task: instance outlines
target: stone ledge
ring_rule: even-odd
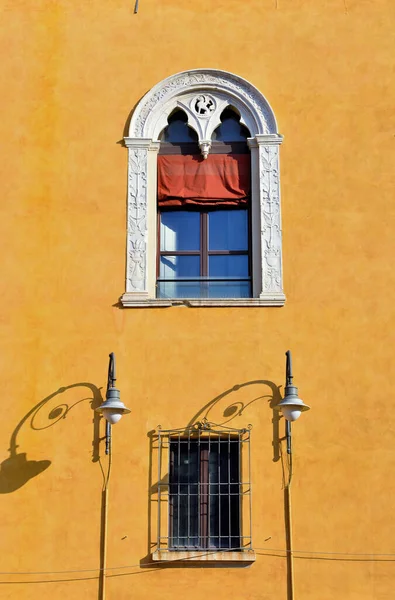
[[[131,293],[126,293],[120,298],[121,303],[124,308],[159,308],[177,306],[183,306],[192,308],[203,307],[215,307],[219,308],[226,307],[282,307],[285,303],[285,296],[281,294],[268,296],[260,298],[235,298],[211,299],[207,298],[195,299],[179,299],[135,298]]]
[[[153,560],[159,562],[181,562],[186,563],[198,561],[211,562],[246,563],[253,563],[256,559],[256,555],[254,550],[230,551],[212,551],[208,550],[198,551],[186,551],[182,550],[178,551],[166,550],[157,550],[152,555]]]

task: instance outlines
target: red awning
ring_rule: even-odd
[[[158,155],[158,205],[163,207],[196,204],[208,206],[234,206],[247,204],[250,193],[250,154],[211,154],[205,161],[201,156],[193,155]]]

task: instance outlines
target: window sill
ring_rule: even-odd
[[[209,550],[195,551],[184,551],[156,550],[152,556],[153,560],[159,562],[170,562],[168,561],[187,563],[198,561],[203,562],[217,562],[240,563],[253,563],[256,559],[256,555],[254,550],[230,551],[213,551]]]
[[[142,297],[136,298],[132,293],[124,293],[120,300],[121,303],[124,308],[163,308],[175,306],[184,306],[192,308],[199,307],[215,307],[219,308],[224,307],[282,307],[285,303],[285,296],[282,294],[272,294],[259,298],[221,298],[181,299],[165,299]]]

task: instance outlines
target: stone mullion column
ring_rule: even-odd
[[[155,295],[155,281],[152,281],[152,274],[151,264],[156,262],[152,254],[156,252],[156,175],[157,171],[156,160],[159,144],[143,138],[125,138],[125,143],[128,149],[128,179],[127,202],[127,246],[126,269],[126,291],[122,300],[143,300]]]
[[[285,299],[283,288],[282,259],[282,239],[280,193],[279,178],[279,147],[283,137],[275,134],[264,135],[262,134],[255,137],[250,143],[252,158],[252,178],[253,200],[256,193],[259,201],[253,202],[253,229],[255,229],[255,242],[253,239],[254,285],[254,297],[258,297],[272,305],[284,303]],[[258,233],[258,222],[260,229]]]

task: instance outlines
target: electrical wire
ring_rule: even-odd
[[[369,557],[366,559],[370,561],[381,560],[377,557],[383,557],[395,559],[395,553],[363,553],[341,552],[318,551],[304,550],[292,550],[293,554],[305,555],[303,558],[310,558],[306,555],[322,556],[353,557]],[[99,572],[104,569],[96,568],[94,569],[82,569],[72,570],[50,571],[28,571],[24,572],[18,571],[0,571],[0,575],[47,575],[73,573],[78,573]],[[143,567],[150,566],[154,566],[158,567],[179,562],[184,562],[186,558],[170,560],[165,562],[153,562],[145,563]],[[288,551],[286,549],[257,547],[254,549],[264,551],[261,555],[265,555],[264,553],[277,552],[287,555]],[[138,567],[141,568],[141,563],[111,567],[106,567],[106,571],[120,570],[134,568]],[[217,549],[212,552],[206,552],[207,555],[217,553]],[[233,548],[230,552],[234,552]]]

